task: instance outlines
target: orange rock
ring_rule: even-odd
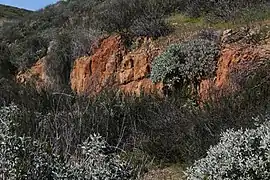
[[[249,70],[251,71],[255,69],[256,65],[263,59],[270,59],[270,48],[265,50],[265,47],[261,47],[259,46],[255,47],[249,46],[227,46],[222,52],[217,65],[216,77],[212,79],[203,80],[200,84],[200,89],[199,93],[202,100],[205,100],[209,98],[216,98],[213,96],[219,96],[229,94],[238,90],[241,86],[235,79],[246,78],[238,76],[243,76],[243,72]]]
[[[151,80],[147,78],[137,81],[134,81],[124,85],[120,85],[120,91],[121,89],[124,93],[131,94],[140,95],[142,93],[149,94],[153,93],[157,93],[162,96],[163,96],[162,91],[162,87],[163,87],[162,83],[154,84],[153,84]]]
[[[126,93],[139,95],[142,91],[145,93],[162,92],[163,84],[153,84],[149,78],[151,65],[152,60],[161,52],[160,48],[149,38],[139,38],[135,41],[138,45],[138,47],[128,52],[121,36],[115,35],[102,40],[95,47],[93,51],[93,55],[79,58],[75,60],[71,75],[70,73],[71,88],[79,94],[90,94],[94,95],[107,88],[114,88],[119,89]],[[200,83],[199,92],[201,99],[205,100],[217,94],[220,95],[224,92],[230,93],[238,89],[239,86],[232,76],[235,72],[240,75],[245,70],[249,70],[253,64],[258,62],[256,60],[266,56],[269,60],[270,54],[270,46],[265,45],[254,47],[249,45],[245,46],[225,44],[224,46],[217,64],[216,77],[211,79],[205,79]],[[17,76],[17,81],[22,83],[33,81],[39,89],[41,87],[46,87],[48,77],[46,75],[44,67],[46,56],[38,61],[35,65],[26,72],[20,72]]]
[[[23,84],[27,83],[31,83],[36,86],[36,88],[40,90],[41,89],[45,87],[45,82],[47,78],[44,67],[45,62],[46,58],[47,57],[44,57],[39,60],[28,70],[23,72],[24,71],[20,71],[17,75],[16,78],[17,82]]]
[[[158,49],[154,49],[154,47],[151,43],[151,39],[143,39],[143,42],[140,48],[134,50],[128,53],[122,41],[121,36],[112,36],[102,41],[100,47],[96,49],[94,54],[90,57],[83,57],[76,60],[73,69],[71,73],[71,86],[73,90],[81,94],[84,93],[95,94],[106,88],[118,88],[127,93],[132,93],[139,94],[143,88],[147,92],[152,92],[160,86],[152,83],[148,78],[150,71],[150,64],[153,58],[156,56]],[[150,54],[147,52],[151,52]]]
[[[74,68],[72,72],[70,77],[71,81],[71,88],[75,91],[79,93],[84,93],[88,87],[88,82],[90,78],[92,73],[91,70],[91,60],[87,57],[82,57],[78,59],[77,59],[74,64]]]

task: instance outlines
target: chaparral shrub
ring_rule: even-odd
[[[202,78],[207,77],[214,75],[216,68],[217,61],[216,61],[219,54],[219,48],[217,44],[211,41],[202,39],[197,39],[189,41],[179,44],[174,44],[168,47],[160,56],[156,57],[152,63],[151,78],[153,82],[160,82],[173,85],[180,82],[187,82],[195,85],[195,87]]]
[[[254,19],[255,20],[256,20],[256,16],[257,16],[258,16],[265,7],[269,9],[269,3],[265,0],[209,0],[188,0],[186,3],[186,8],[185,10],[188,15],[193,17],[197,17],[201,16],[205,17],[206,20],[210,22],[229,22],[227,21],[233,22],[244,17],[249,19],[250,20]],[[252,13],[256,12],[256,15],[254,14],[253,17],[250,17],[250,13]]]
[[[1,162],[0,171],[0,175],[1,179],[22,179],[31,180],[50,179],[54,180],[67,179],[116,179],[120,180],[125,179],[130,179],[132,174],[131,169],[126,162],[122,161],[119,156],[112,152],[113,147],[109,147],[104,139],[98,135],[92,135],[78,147],[76,151],[78,153],[69,156],[55,153],[54,146],[47,142],[41,142],[30,137],[22,136],[18,135],[15,130],[16,123],[16,119],[20,118],[21,110],[16,105],[12,104],[9,106],[0,107],[0,164]]]
[[[210,148],[207,153],[207,156],[204,158],[195,162],[194,165],[187,169],[187,174],[188,180],[202,180],[206,179],[210,180],[225,179],[229,180],[233,179],[237,180],[241,180],[270,179],[270,126],[269,117],[265,119],[267,121],[255,129],[241,129],[236,131],[232,130],[228,130],[222,134],[221,140],[217,145]]]
[[[151,36],[156,37],[164,35],[168,33],[170,28],[165,22],[164,17],[165,15],[170,13],[177,7],[177,3],[182,3],[180,2],[167,1],[157,0],[150,1],[136,0],[107,0],[97,6],[96,11],[94,11],[93,21],[96,27],[104,31],[111,33],[111,32],[130,33],[134,35],[142,36]]]

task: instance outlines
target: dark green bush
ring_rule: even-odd
[[[0,28],[0,39],[3,44],[8,44],[9,49],[11,56],[10,61],[14,66],[20,70],[24,70],[28,68],[40,58],[46,55],[47,48],[49,47],[49,43],[59,34],[63,33],[64,29],[72,34],[75,28],[78,30],[76,35],[80,37],[88,30],[90,25],[89,18],[91,15],[91,9],[97,5],[99,1],[91,1],[86,0],[82,1],[76,1],[60,2],[55,5],[51,5],[45,8],[30,14],[19,21],[5,25],[5,26]],[[80,13],[76,12],[75,3],[80,7]],[[84,29],[84,31],[80,33],[79,29]],[[82,42],[86,40],[80,38]]]
[[[118,32],[125,33],[130,32],[135,35],[153,36],[155,37],[164,35],[168,33],[169,29],[168,25],[165,23],[164,18],[165,15],[174,11],[168,7],[175,7],[177,3],[170,1],[167,2],[158,0],[149,1],[135,0],[108,0],[100,4],[96,10],[94,16],[94,21],[96,22],[96,26],[105,31],[110,32]]]
[[[151,15],[149,15],[146,17],[142,16],[135,20],[131,26],[129,31],[133,34],[137,35],[138,36],[143,36],[158,37],[163,36],[169,34],[170,30],[169,26],[165,23],[164,19],[158,18],[160,17],[155,17]]]
[[[72,66],[72,62],[71,55],[72,51],[71,50],[71,42],[72,40],[70,34],[64,32],[56,36],[55,40],[50,43],[50,49],[48,53],[49,56],[46,57],[45,70],[47,75],[49,76],[50,80],[49,80],[51,85],[54,86],[59,85],[57,86],[68,85],[69,83],[69,78]]]
[[[260,1],[252,0],[218,0],[214,1],[200,0],[188,0],[186,6],[186,13],[191,16],[193,17],[197,17],[201,16],[206,18],[207,21],[212,22],[229,22],[227,21],[233,22],[237,21],[237,19],[247,18],[251,19],[250,18],[247,12],[258,12],[255,14],[260,14],[262,7],[269,6],[269,4],[267,4],[267,0],[258,0]],[[255,17],[250,17],[253,18]]]
[[[12,49],[11,54],[11,63],[13,64],[21,70],[26,69],[28,66],[33,64],[39,59],[46,55],[48,44],[46,40],[39,36],[33,35],[35,36],[29,36],[22,41],[17,43],[15,41],[15,43],[11,45],[10,49]]]
[[[219,31],[212,29],[204,29],[200,31],[196,34],[196,36],[195,37],[199,39],[203,39],[211,41],[218,43],[220,43],[221,38],[222,34],[220,33],[223,31]]]
[[[265,0],[247,0],[249,1],[243,0],[238,0],[234,1],[230,0],[223,1],[219,0],[210,4],[207,17],[208,21],[212,22],[221,21],[226,21],[224,22],[230,21],[234,21],[244,15],[244,14],[246,10],[251,11],[255,11],[253,10],[260,11],[260,7],[258,7],[266,2]],[[257,6],[258,6],[257,9],[253,8]]]
[[[49,47],[49,51],[47,53],[45,67],[46,74],[49,78],[48,77],[48,81],[52,88],[58,89],[65,86],[69,85],[70,81],[70,73],[73,66],[73,63],[76,58],[86,55],[91,55],[91,46],[98,36],[100,32],[93,30],[85,30],[81,28],[76,29],[66,30],[58,34],[51,42]]]
[[[6,77],[13,73],[14,70],[15,72],[15,67],[11,64],[10,60],[11,56],[10,50],[8,46],[9,45],[7,45],[3,43],[1,43],[0,46],[0,80],[2,77]]]
[[[164,160],[168,162],[177,162],[181,160],[185,162],[189,162],[204,156],[209,146],[218,142],[220,132],[230,128],[253,127],[253,120],[247,117],[255,117],[265,112],[269,106],[269,81],[262,81],[267,75],[266,71],[258,76],[250,75],[256,79],[256,91],[251,91],[251,88],[244,89],[234,94],[209,103],[202,109],[187,102],[185,98],[174,96],[162,99],[149,96],[135,97],[130,97],[115,93],[104,93],[94,98],[83,97],[79,97],[67,91],[58,93],[48,92],[43,92],[39,93],[28,87],[13,85],[10,80],[0,85],[0,92],[1,104],[8,104],[12,102],[17,103],[21,110],[20,117],[16,119],[17,126],[16,131],[19,136],[30,137],[41,142],[45,141],[50,143],[56,153],[64,157],[73,154],[79,144],[91,134],[98,133],[104,137],[109,144],[130,151],[138,149],[145,153],[150,154],[158,160]],[[265,68],[257,68],[263,71]]]
[[[32,11],[27,10],[14,7],[8,6],[1,4],[0,11],[0,18],[4,18],[12,20],[17,19],[19,19],[32,13]]]
[[[91,134],[98,133],[105,137],[110,146],[114,146],[130,151],[138,149],[153,156],[157,159],[172,162],[182,160],[186,162],[192,161],[205,155],[207,148],[217,142],[221,131],[230,128],[250,127],[254,124],[248,117],[256,116],[265,112],[269,105],[265,102],[269,101],[269,81],[260,77],[266,77],[266,70],[262,69],[262,76],[247,75],[254,78],[254,82],[265,82],[250,85],[257,87],[255,92],[245,86],[240,92],[224,98],[219,98],[220,102],[210,102],[202,110],[197,106],[186,101],[186,97],[173,96],[162,99],[150,96],[130,97],[115,93],[103,94],[95,98],[79,97],[70,92],[60,90],[56,93],[48,91],[39,93],[30,87],[17,85],[8,79],[0,79],[0,105],[5,105],[15,102],[22,110],[20,118],[16,119],[16,131],[20,137],[31,137],[33,141],[29,141],[29,147],[35,140],[48,143],[58,155],[65,157],[75,153],[78,147]],[[38,58],[42,57],[43,52],[38,49],[47,49],[49,46],[52,51],[47,52],[47,71],[50,78],[61,86],[66,86],[69,82],[69,76],[73,61],[76,57],[90,53],[89,46],[99,32],[95,31],[94,23],[103,30],[125,32],[139,35],[152,36],[156,37],[164,34],[168,30],[163,18],[177,8],[173,1],[157,1],[112,1],[116,4],[110,4],[106,1],[88,1],[67,1],[58,6],[61,9],[55,10],[53,5],[44,10],[40,10],[30,21],[21,22],[6,29],[4,34],[1,29],[1,41],[10,45],[3,47],[3,57],[21,69],[30,65]],[[177,45],[173,45],[153,62],[151,77],[154,81],[162,81],[168,84],[180,83],[197,85],[202,78],[214,76],[216,65],[215,59],[218,55],[219,51],[218,45],[208,39],[215,40],[217,35],[211,31],[200,34],[200,40],[194,40]],[[76,17],[70,17],[71,12],[79,12]],[[93,13],[98,16],[96,20],[91,18]],[[18,57],[11,61],[9,57]],[[23,62],[21,58],[31,60]],[[110,7],[118,7],[114,9],[105,9]],[[238,84],[249,84],[242,81]],[[136,4],[126,2],[141,2]],[[25,49],[31,43],[31,48]],[[3,68],[7,65],[4,60]],[[110,152],[109,147],[105,154]],[[28,36],[33,38],[28,40]]]

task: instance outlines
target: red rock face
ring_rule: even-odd
[[[246,46],[241,47],[237,46],[230,46],[224,48],[219,59],[215,78],[203,80],[200,85],[200,96],[203,101],[209,98],[215,98],[216,96],[227,95],[236,91],[240,89],[241,85],[239,84],[238,79],[244,78],[245,72],[252,71],[256,70],[256,67],[265,60],[269,61],[270,57],[270,48],[268,49],[264,47],[256,46],[258,47]]]
[[[143,41],[141,47],[135,50],[128,52],[127,51],[120,36],[112,36],[102,41],[100,46],[91,57],[83,57],[76,60],[74,66],[73,70],[71,73],[71,86],[73,90],[79,93],[95,94],[106,88],[114,88],[119,89],[126,93],[132,93],[138,94],[142,91],[149,93],[161,89],[161,84],[156,85],[151,82],[149,78],[150,70],[150,64],[153,59],[157,54],[159,49],[153,47],[151,39],[140,39]]]
[[[70,76],[72,89],[79,94],[90,94],[94,95],[107,88],[110,89],[118,89],[126,93],[139,95],[142,91],[147,94],[155,92],[162,93],[163,84],[153,84],[149,78],[152,60],[163,51],[149,38],[141,38],[136,41],[138,47],[132,50],[127,50],[121,37],[119,36],[111,36],[100,42],[100,46],[95,49],[93,55],[79,58],[75,61],[73,69]],[[235,45],[227,45],[223,49],[219,59],[215,78],[203,80],[200,85],[199,93],[202,100],[205,100],[212,96],[220,95],[226,93],[227,94],[239,89],[239,84],[236,82],[235,73],[237,78],[242,78],[243,72],[254,69],[259,62],[260,59],[270,59],[270,46],[268,45],[253,47],[249,45],[245,46]],[[17,75],[18,82],[23,83],[27,81],[34,81],[37,87],[46,87],[46,81],[47,77],[44,68],[44,64],[45,58],[42,58],[28,71]]]
[[[72,89],[80,94],[83,93],[90,93],[90,94],[99,92],[103,89],[109,86],[113,86],[115,83],[114,73],[117,72],[117,68],[118,68],[121,61],[122,57],[125,53],[125,49],[122,43],[120,36],[112,36],[102,41],[100,47],[94,51],[96,52],[92,56],[88,57],[83,57],[76,60],[73,69],[71,73],[71,85]]]
[[[83,93],[87,90],[88,86],[88,81],[89,83],[92,72],[91,74],[91,60],[87,57],[82,57],[78,59],[77,59],[74,64],[74,69],[71,74],[71,86],[73,90],[79,93]]]

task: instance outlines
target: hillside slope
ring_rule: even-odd
[[[0,3],[0,26],[2,26],[4,22],[8,22],[18,20],[32,13],[32,11],[24,9],[13,7],[12,6],[2,5]]]
[[[135,168],[134,176],[144,176],[144,180],[182,179],[185,168],[205,155],[210,146],[216,144],[222,132],[229,128],[254,128],[254,117],[264,116],[265,111],[269,112],[270,92],[270,8],[252,0],[221,1],[197,0],[78,0],[59,1],[59,2],[27,15],[21,20],[17,20],[0,28],[0,107],[12,103],[18,105],[20,112],[14,123],[20,137],[30,137],[45,142],[46,151],[56,150],[43,161],[50,166],[43,172],[51,176],[55,167],[61,171],[66,169],[64,165],[53,162],[51,157],[63,157],[60,162],[81,161],[75,155],[84,139],[89,139],[89,134],[101,134],[110,146],[104,153],[111,153],[116,145],[115,152],[130,162],[130,168]],[[31,168],[41,167],[32,165],[32,157],[39,160],[26,151],[27,155],[20,162],[29,162],[29,168],[23,164],[23,169],[30,169],[31,172],[19,171],[18,177],[27,177],[22,173],[37,176]],[[79,167],[82,171],[76,171],[76,175],[85,177],[84,169]],[[255,4],[258,11],[248,9]],[[84,168],[89,164],[82,160]],[[11,157],[11,162],[17,158]],[[259,0],[264,2],[269,0]]]
[[[0,18],[15,19],[21,18],[31,13],[32,11],[20,8],[4,5],[0,4]]]

